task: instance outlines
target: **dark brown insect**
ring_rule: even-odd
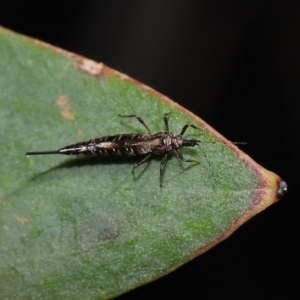
[[[160,186],[162,186],[162,176],[164,167],[169,153],[175,151],[178,156],[182,161],[200,163],[196,160],[192,160],[184,158],[180,148],[185,147],[192,147],[199,144],[200,140],[193,139],[187,140],[182,138],[188,127],[191,127],[198,130],[201,129],[192,124],[185,124],[178,136],[169,131],[168,118],[169,113],[164,113],[164,120],[166,131],[157,133],[152,135],[149,128],[145,123],[142,118],[137,115],[118,115],[122,117],[134,117],[145,127],[148,133],[137,133],[121,134],[93,139],[85,142],[81,142],[64,147],[58,150],[50,151],[28,152],[24,155],[66,154],[64,155],[95,156],[101,156],[105,157],[112,156],[124,157],[145,156],[140,162],[134,164],[132,171],[133,174],[135,169],[142,164],[153,155],[163,155],[160,165]]]

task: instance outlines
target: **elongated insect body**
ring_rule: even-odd
[[[81,142],[67,146],[57,150],[49,151],[28,152],[24,155],[34,155],[57,154],[71,155],[88,156],[117,157],[123,157],[146,156],[139,162],[134,164],[132,172],[154,154],[155,155],[162,155],[163,157],[160,164],[160,186],[162,186],[162,176],[164,167],[169,153],[175,151],[178,156],[182,161],[200,163],[196,160],[186,160],[180,150],[183,147],[192,147],[200,144],[200,140],[193,139],[187,140],[182,138],[188,127],[200,130],[199,128],[191,124],[186,124],[178,135],[175,135],[169,131],[168,118],[169,113],[164,113],[164,120],[166,131],[157,133],[152,135],[148,127],[142,119],[137,115],[119,115],[122,117],[134,117],[144,126],[148,133],[137,133],[121,134],[93,139],[85,142]]]

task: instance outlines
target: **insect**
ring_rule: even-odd
[[[149,128],[140,116],[136,115],[118,115],[122,117],[136,118],[144,127],[147,131],[147,133],[136,133],[120,134],[92,139],[88,141],[69,145],[57,150],[49,151],[28,152],[24,155],[35,155],[58,154],[86,156],[119,157],[126,157],[145,156],[142,160],[134,164],[132,172],[147,160],[153,155],[162,155],[162,159],[160,163],[160,187],[162,187],[162,177],[164,168],[169,154],[174,151],[181,160],[185,162],[189,162],[200,163],[197,160],[185,159],[180,149],[183,147],[192,147],[198,145],[202,141],[195,139],[184,139],[183,136],[189,127],[199,130],[201,129],[192,124],[188,124],[184,125],[179,134],[175,135],[169,131],[168,117],[170,113],[164,113],[164,120],[166,131],[152,134]]]

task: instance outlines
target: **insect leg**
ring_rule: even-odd
[[[171,112],[168,112],[170,113],[165,113],[164,116],[164,121],[167,133],[168,132],[169,132],[168,116]]]
[[[121,115],[119,114],[120,117],[134,117],[145,127],[149,134],[151,134],[149,127],[148,127],[140,116],[136,115]]]
[[[165,154],[161,161],[160,166],[160,187],[162,187],[162,177],[165,164],[167,159],[168,154],[169,153]]]
[[[148,155],[139,162],[134,164],[132,171],[133,174],[135,169],[136,168],[142,164],[149,158],[151,157],[151,154]]]
[[[192,127],[193,128],[201,131],[202,130],[198,127],[192,124],[188,124],[184,125],[184,126],[181,131],[179,135],[182,135],[180,136],[184,135],[184,134],[188,128],[188,127]]]
[[[194,162],[200,164],[200,162],[196,160],[192,160],[188,159],[188,160],[183,157],[183,155],[179,149],[178,149],[176,150],[175,150],[178,156],[182,161],[187,162]]]

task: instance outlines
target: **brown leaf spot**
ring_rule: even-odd
[[[73,119],[74,117],[74,113],[71,112],[69,104],[69,98],[65,95],[61,95],[63,96],[60,96],[56,102],[56,103],[60,109],[61,115],[66,119]]]
[[[95,76],[99,76],[102,74],[102,70],[104,66],[103,65],[102,63],[97,63],[91,60],[87,59],[83,59],[78,62],[78,64],[79,68],[85,72],[89,73],[91,75]]]
[[[17,216],[16,219],[17,221],[23,224],[29,223],[31,221],[27,218],[22,216]]]

